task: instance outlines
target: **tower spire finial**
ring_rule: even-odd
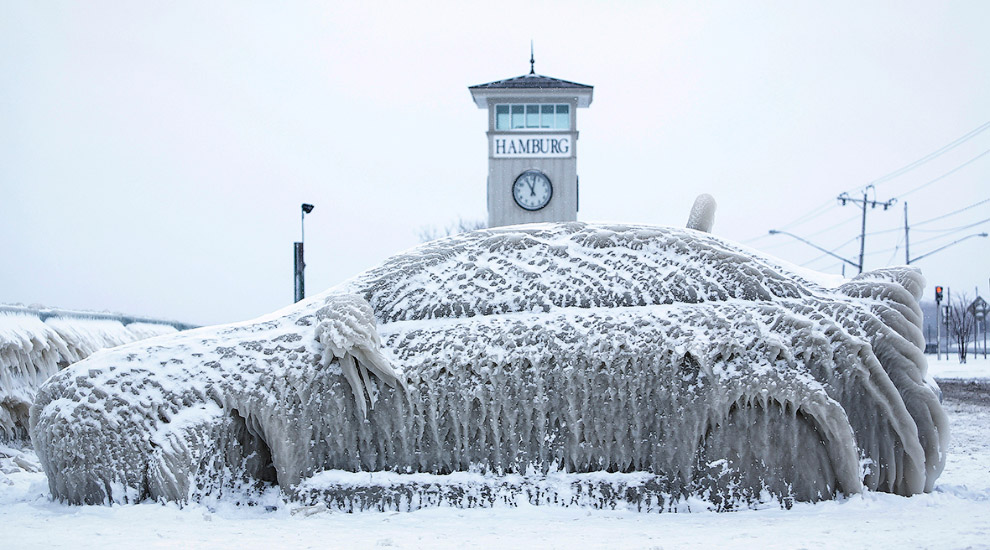
[[[530,74],[535,74],[535,63],[533,51],[533,41],[531,38],[531,59],[530,57],[531,69]]]

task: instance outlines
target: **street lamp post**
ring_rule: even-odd
[[[304,256],[304,225],[305,215],[312,212],[314,205],[306,203],[301,204],[301,240],[294,243],[294,302],[298,302],[305,298],[305,282],[304,271],[305,267]]]
[[[768,234],[775,235],[780,234],[789,236],[813,247],[825,253],[857,268],[861,274],[862,270],[862,263],[856,263],[848,259],[841,257],[834,253],[803,238],[788,232],[770,229]]]
[[[988,233],[984,232],[969,235],[965,237],[959,239],[941,247],[917,257],[908,259],[907,262],[909,264],[916,262],[921,259],[941,251],[954,245],[973,237],[982,237],[984,238],[988,236]]]

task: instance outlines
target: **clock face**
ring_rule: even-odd
[[[548,176],[537,170],[527,170],[516,178],[512,188],[513,197],[516,203],[523,209],[533,211],[538,210],[546,206],[549,202],[552,196],[552,186]]]

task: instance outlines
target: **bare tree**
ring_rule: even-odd
[[[948,330],[950,335],[954,340],[957,346],[960,363],[966,363],[967,347],[974,330],[976,319],[968,307],[969,301],[968,296],[964,293],[953,301],[948,307],[948,319],[949,325]]]
[[[480,229],[487,228],[487,223],[480,220],[466,220],[462,218],[458,218],[456,222],[449,224],[444,227],[440,228],[436,226],[425,226],[419,229],[418,236],[421,242],[428,242],[443,237]]]

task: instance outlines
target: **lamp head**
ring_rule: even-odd
[[[302,203],[301,207],[304,213],[309,214],[307,213],[311,213],[314,208],[314,205],[306,203]]]

